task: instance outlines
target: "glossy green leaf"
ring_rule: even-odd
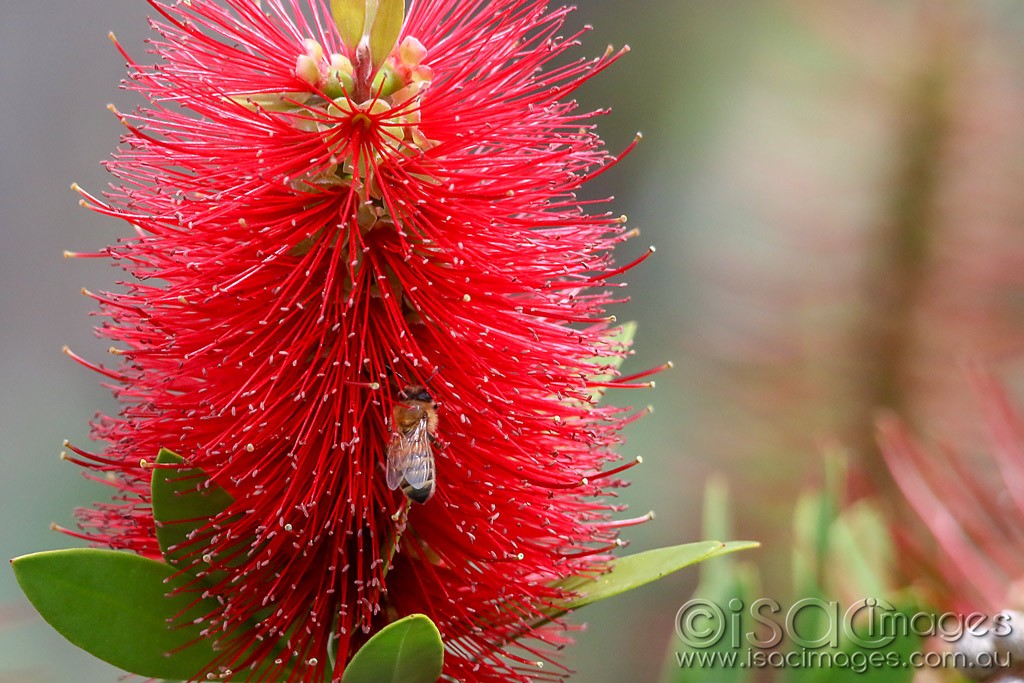
[[[232,502],[231,496],[220,487],[212,484],[206,474],[200,469],[183,470],[158,467],[153,470],[152,481],[152,503],[158,542],[166,560],[174,566],[189,566],[196,549],[183,545],[194,531],[203,526],[207,521],[227,508]],[[168,450],[162,448],[157,458],[158,465],[182,464],[183,458]]]
[[[26,555],[11,560],[15,575],[24,593],[46,621],[70,642],[112,665],[143,677],[186,680],[196,677],[216,656],[211,639],[199,636],[204,624],[193,622],[218,608],[216,603],[187,593],[167,595],[184,581],[175,577],[176,570],[169,565],[129,553],[94,549],[67,549]]]
[[[374,70],[378,69],[385,61],[395,47],[404,22],[405,12],[405,0],[378,0],[376,15],[373,19],[373,23],[369,32],[372,61]]]
[[[184,469],[158,467],[153,469],[152,484],[152,503],[158,542],[166,561],[177,569],[199,576],[206,585],[217,585],[225,576],[223,566],[236,566],[245,559],[250,544],[244,541],[218,555],[212,564],[201,563],[202,575],[195,571],[196,565],[193,561],[204,549],[201,540],[198,548],[186,543],[194,531],[204,526],[206,521],[225,510],[234,500],[223,488],[213,484],[205,472],[198,468]],[[160,465],[181,465],[184,459],[167,449],[161,449],[156,460]],[[273,657],[265,662],[266,667],[278,673],[272,663]],[[269,605],[264,612],[271,613],[275,608]],[[262,618],[259,613],[253,616],[254,621]],[[275,646],[273,652],[280,652],[280,646]]]
[[[439,679],[442,671],[444,650],[439,631],[429,618],[419,613],[401,619],[390,624],[372,637],[355,655],[345,668],[341,683],[433,683]]]
[[[595,578],[572,577],[555,584],[559,587],[575,592],[576,596],[562,605],[548,617],[554,617],[598,601],[603,600],[650,583],[676,571],[699,562],[742,550],[759,547],[759,543],[746,541],[721,542],[717,541],[705,541],[651,550],[615,559],[609,571]]]
[[[366,19],[366,10],[367,0],[331,0],[330,4],[333,18],[343,42],[349,48],[354,51],[363,36]]]

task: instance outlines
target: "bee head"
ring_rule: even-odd
[[[425,387],[418,385],[408,385],[400,393],[401,397],[410,400],[426,402],[433,402],[432,397]]]

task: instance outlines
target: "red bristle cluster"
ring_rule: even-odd
[[[551,584],[570,575],[599,573],[617,542],[613,497],[622,480],[603,475],[632,413],[595,403],[597,388],[620,386],[609,363],[627,352],[608,313],[612,247],[632,235],[617,215],[587,213],[574,193],[614,161],[593,132],[592,113],[579,112],[567,95],[617,57],[565,62],[576,37],[558,38],[566,12],[535,0],[414,0],[402,33],[422,42],[430,83],[407,102],[392,104],[379,87],[371,102],[330,105],[321,84],[301,79],[295,64],[312,39],[327,53],[359,58],[337,35],[325,1],[193,0],[188,4],[155,2],[153,65],[130,61],[128,86],[148,102],[139,112],[117,114],[129,130],[108,168],[120,183],[102,199],[82,193],[91,209],[129,221],[136,233],[105,252],[134,278],[118,292],[93,295],[107,318],[100,333],[115,343],[123,363],[110,377],[124,411],[95,423],[94,437],[110,444],[101,456],[75,449],[75,458],[118,488],[115,500],[79,514],[84,533],[96,542],[156,556],[147,464],[161,448],[172,449],[230,493],[235,503],[189,541],[193,570],[218,579],[211,585],[195,584],[223,606],[208,616],[208,632],[224,649],[208,673],[241,672],[263,660],[282,662],[260,680],[321,681],[382,626],[402,615],[423,612],[435,620],[446,642],[445,674],[458,681],[559,680],[565,670],[539,668],[566,639],[557,626],[533,627],[564,593]],[[425,384],[438,405],[436,495],[424,505],[411,505],[385,484],[384,467],[393,406],[404,384]]]

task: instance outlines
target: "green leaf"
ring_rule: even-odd
[[[552,618],[592,603],[612,597],[647,584],[690,565],[706,560],[742,550],[759,547],[759,543],[746,541],[721,542],[717,541],[705,541],[651,550],[615,559],[611,562],[609,571],[595,578],[571,577],[560,582],[556,586],[578,593],[575,597],[562,604],[547,617]]]
[[[825,452],[825,484],[820,491],[805,492],[798,498],[794,514],[793,572],[795,593],[805,597],[825,595],[825,575],[830,531],[842,505],[842,495],[846,482],[846,473],[842,453],[837,450]]]
[[[211,559],[209,565],[205,560],[197,565],[195,559],[206,549],[201,539],[193,543],[188,543],[194,532],[204,526],[209,519],[219,514],[233,502],[233,498],[222,488],[214,484],[203,470],[197,468],[185,469],[158,467],[153,470],[151,487],[153,511],[158,542],[165,559],[170,565],[200,579],[205,585],[216,586],[227,576],[223,567],[235,567],[244,562],[250,547],[248,542],[240,541]],[[168,449],[161,449],[155,462],[162,465],[181,465],[184,459]],[[262,613],[253,614],[251,625],[273,611],[275,606],[267,606]],[[269,657],[264,664],[267,669],[274,669],[272,661],[276,657]],[[276,654],[280,654],[284,648],[280,644],[271,649]],[[230,524],[234,516],[224,521]],[[290,664],[283,671],[290,671]]]
[[[698,589],[694,600],[717,606],[725,618],[722,633],[708,647],[699,647],[700,642],[689,644],[673,632],[670,659],[661,678],[662,683],[746,683],[752,679],[752,670],[737,663],[745,659],[747,642],[744,637],[746,633],[757,633],[760,626],[753,623],[753,619],[746,610],[734,611],[729,607],[733,600],[739,600],[741,605],[749,605],[757,594],[758,579],[752,566],[731,566],[713,581],[711,592]],[[725,562],[723,557],[708,565],[702,565],[702,575],[717,573],[711,567],[719,567]],[[701,586],[706,582],[702,577]]]
[[[705,486],[702,525],[703,536],[709,538],[720,538],[732,536],[731,504],[728,489],[725,479],[713,476]],[[702,563],[700,569],[700,578],[696,594],[702,596],[713,595],[721,597],[730,593],[726,586],[733,586],[735,582],[733,575],[736,569],[735,557],[727,556],[710,563]]]
[[[364,33],[366,18],[366,0],[330,0],[331,12],[343,43],[354,52]]]
[[[429,618],[421,614],[415,614],[391,623],[376,634],[357,652],[345,668],[341,683],[433,683],[439,679],[442,671],[444,650],[439,631]]]
[[[618,328],[612,336],[612,341],[624,351],[628,351],[638,327],[636,322],[629,321],[625,323]],[[624,354],[605,358],[599,357],[591,358],[588,362],[597,366],[606,367],[610,370],[617,370],[625,360],[626,355]],[[605,382],[614,379],[614,375],[609,372],[593,376],[590,381],[597,382]],[[596,387],[591,390],[591,400],[596,401],[603,397],[605,387]]]
[[[199,634],[206,624],[193,622],[216,610],[218,604],[209,600],[198,600],[194,593],[167,594],[185,582],[169,565],[129,553],[94,549],[67,549],[26,555],[11,560],[15,575],[24,593],[46,621],[70,642],[112,665],[143,677],[176,680],[194,679],[216,656],[212,638],[204,638]]]
[[[385,61],[396,45],[404,22],[405,8],[405,0],[378,0],[376,16],[374,17],[372,27],[369,32],[373,70],[378,69]]]
[[[222,488],[211,483],[208,476],[200,469],[179,469],[158,467],[153,470],[152,481],[152,503],[158,541],[166,561],[176,567],[187,567],[192,565],[196,548],[185,544],[195,530],[205,525],[208,520],[225,510],[233,501],[232,497]],[[164,465],[181,464],[184,459],[169,450],[161,449],[155,462]]]
[[[781,679],[786,683],[858,683],[869,679],[873,683],[911,683],[917,670],[912,666],[907,666],[915,652],[922,652],[922,638],[909,629],[904,631],[892,625],[900,623],[912,623],[913,616],[921,611],[917,608],[908,605],[894,608],[895,612],[901,612],[905,621],[894,620],[888,609],[874,611],[875,620],[873,624],[859,623],[854,627],[857,634],[870,642],[887,643],[878,647],[865,647],[856,643],[846,633],[846,624],[840,632],[843,636],[838,648],[824,647],[809,651],[813,661],[824,662],[817,667],[787,669]],[[794,647],[794,652],[799,653],[800,647]],[[818,630],[813,633],[826,633]]]
[[[681,608],[702,610],[707,605],[716,606],[727,617],[719,624],[722,628],[721,634],[711,642],[699,637],[688,640],[681,637],[686,621],[679,622],[681,615],[677,614],[676,632],[672,635],[668,661],[661,677],[662,683],[747,683],[751,678],[751,670],[737,665],[734,660],[740,651],[736,644],[742,642],[744,634],[754,630],[750,615],[730,609],[734,599],[747,606],[757,593],[758,578],[756,569],[739,564],[733,556],[724,556],[700,564],[700,580],[693,600],[684,604]],[[706,537],[727,537],[732,534],[731,503],[726,482],[720,477],[713,477],[705,488],[702,528]]]
[[[702,515],[702,530],[704,535],[712,537],[723,537],[731,534],[732,525],[731,508],[728,486],[726,481],[722,476],[718,475],[710,478],[704,489],[704,501]],[[702,575],[706,570],[706,565],[702,570]]]
[[[345,45],[354,52],[364,35],[368,36],[373,71],[377,70],[385,61],[397,44],[405,18],[405,0],[331,0],[331,11],[340,36]]]
[[[861,500],[846,508],[831,527],[827,573],[831,594],[876,596],[891,595],[896,591],[893,578],[896,574],[896,555],[886,519],[870,500]]]

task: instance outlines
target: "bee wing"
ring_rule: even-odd
[[[395,432],[389,445],[387,463],[387,482],[390,489],[398,488],[404,482],[415,488],[421,488],[435,479],[434,459],[430,443],[430,437],[427,421],[423,420],[407,433]]]
[[[411,457],[411,449],[409,443],[409,439],[400,432],[394,432],[392,436],[387,449],[386,481],[389,489],[393,490],[398,488],[401,484],[405,470]]]
[[[423,488],[435,480],[435,462],[431,446],[429,433],[425,421],[422,428],[416,430],[413,436],[414,446],[407,464],[403,472],[404,478],[409,485],[416,489]]]

